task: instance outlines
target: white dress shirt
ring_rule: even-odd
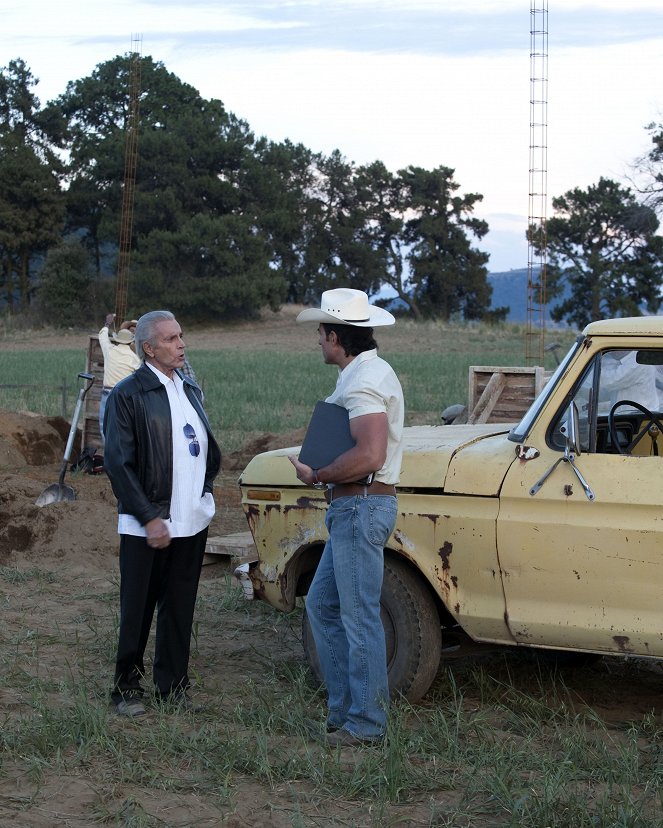
[[[147,366],[152,370],[165,387],[169,399],[172,427],[173,484],[171,497],[170,518],[165,520],[171,537],[192,537],[210,524],[215,511],[214,497],[210,492],[202,494],[206,475],[208,440],[205,426],[186,396],[182,380],[176,372],[171,380],[147,361]],[[146,530],[133,515],[119,514],[118,533],[146,537]],[[189,450],[190,441],[184,435],[183,428],[187,423],[193,427],[200,449],[198,456],[194,457]]]

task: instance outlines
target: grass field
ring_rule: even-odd
[[[380,748],[328,751],[311,738],[306,720],[324,718],[324,696],[309,683],[300,645],[300,610],[285,616],[259,602],[245,603],[232,579],[208,566],[199,589],[191,664],[195,690],[206,709],[198,715],[173,715],[151,702],[146,722],[122,720],[108,710],[108,692],[117,635],[118,582],[111,544],[89,567],[72,556],[45,563],[37,547],[28,558],[0,566],[0,597],[4,622],[0,637],[0,828],[89,828],[96,825],[137,828],[480,828],[659,828],[663,823],[663,725],[661,721],[662,673],[647,663],[608,658],[566,669],[511,649],[476,648],[463,655],[446,654],[431,691],[419,705],[394,702],[386,742]],[[328,394],[336,374],[322,363],[312,337],[294,336],[290,326],[255,335],[254,330],[232,331],[226,341],[211,332],[192,333],[189,356],[205,388],[208,411],[226,449],[236,447],[255,433],[285,431],[306,424],[313,401]],[[523,365],[522,329],[407,324],[379,341],[405,386],[409,422],[437,422],[444,406],[467,400],[468,365]],[[68,415],[74,406],[76,373],[84,368],[84,348],[53,338],[41,347],[18,337],[0,342],[0,385],[31,384],[41,389],[2,389],[2,408],[60,414],[62,392],[44,386],[69,382]],[[21,486],[7,473],[9,484],[0,489],[1,517]],[[26,497],[25,521],[47,520]],[[79,527],[85,545],[95,528],[86,524]],[[111,513],[115,505],[110,497],[100,507]]]
[[[243,329],[214,348],[199,346],[214,336],[197,335],[188,350],[188,356],[205,391],[208,415],[226,450],[234,451],[250,438],[262,432],[279,433],[306,425],[314,401],[328,395],[336,380],[335,369],[325,366],[311,331],[295,331],[288,325],[269,331],[269,345],[242,347]],[[524,366],[524,331],[515,325],[499,327],[403,323],[380,333],[381,354],[393,365],[401,380],[405,395],[407,424],[439,423],[442,410],[453,403],[467,403],[469,365]],[[49,415],[62,414],[62,384],[68,384],[67,403],[69,417],[75,402],[77,373],[85,369],[85,349],[40,349],[4,351],[0,363],[0,389],[3,407],[13,410],[29,410]],[[572,333],[562,335],[560,354],[570,345]],[[27,384],[37,387],[14,389],[1,386]],[[554,367],[553,355],[548,354],[546,368]]]
[[[328,752],[311,739],[307,718],[323,719],[323,698],[309,683],[297,649],[298,616],[274,614],[265,604],[245,604],[231,585],[221,588],[217,579],[202,581],[198,602],[192,663],[203,669],[194,678],[204,689],[207,705],[204,714],[173,717],[154,703],[149,722],[121,721],[107,712],[107,679],[117,633],[116,588],[95,594],[82,578],[43,570],[0,567],[0,594],[8,596],[24,586],[36,597],[71,595],[79,607],[78,623],[45,635],[36,621],[27,619],[24,636],[4,648],[0,660],[0,692],[20,702],[29,715],[6,714],[0,736],[0,785],[21,770],[13,797],[0,794],[1,826],[128,826],[132,828],[214,828],[218,826],[384,828],[659,828],[663,822],[663,729],[654,710],[633,721],[607,722],[589,706],[579,711],[578,700],[610,682],[616,695],[624,691],[623,670],[608,665],[564,673],[516,654],[491,654],[444,664],[429,695],[417,707],[396,701],[391,712],[387,741],[382,747]],[[59,779],[71,788],[70,802],[60,796],[42,821],[33,821],[36,803]],[[91,790],[83,819],[75,816],[82,786]],[[649,680],[634,667],[630,681]],[[12,808],[14,821],[2,821]],[[58,660],[56,672],[44,668]]]

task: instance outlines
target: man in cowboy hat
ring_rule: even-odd
[[[306,309],[299,314],[296,322],[317,322],[321,350],[325,363],[338,366],[339,374],[335,390],[325,401],[347,408],[354,446],[323,468],[313,469],[291,456],[298,478],[308,486],[325,489],[328,506],[326,521],[329,536],[305,602],[328,695],[328,710],[325,743],[332,745],[354,745],[379,742],[384,737],[389,699],[384,631],[380,616],[384,547],[395,526],[397,504],[395,485],[399,482],[404,406],[401,384],[390,365],[378,356],[372,328],[396,322],[390,312],[369,304],[366,292],[352,289],[334,289],[323,292],[320,309]]]
[[[128,330],[131,334],[135,335],[136,328],[138,319],[133,319],[131,320],[125,320],[120,326],[120,330]]]
[[[104,440],[104,433],[103,426],[105,410],[108,397],[114,387],[119,381],[132,373],[141,365],[141,361],[131,347],[134,340],[134,333],[130,327],[130,323],[123,323],[118,333],[109,334],[110,328],[114,325],[115,314],[109,313],[102,328],[99,333],[99,342],[103,356],[103,383],[100,401],[99,414],[99,423],[101,436]]]

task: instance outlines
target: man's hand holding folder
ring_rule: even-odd
[[[308,485],[322,489],[327,483],[340,483],[355,482],[369,486],[372,481],[374,470],[382,465],[386,448],[386,416],[381,414],[368,414],[350,420],[346,409],[335,404],[317,401],[298,457],[289,457],[297,471],[298,478]],[[367,462],[371,463],[371,471],[366,472]],[[319,472],[324,469],[322,479]]]

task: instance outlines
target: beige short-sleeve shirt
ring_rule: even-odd
[[[373,413],[386,413],[388,422],[388,433],[386,461],[382,468],[375,473],[375,480],[389,484],[395,484],[399,482],[402,457],[402,438],[404,418],[404,400],[401,385],[393,369],[385,360],[377,356],[377,349],[360,353],[340,372],[334,392],[325,400],[347,408],[350,419]]]

